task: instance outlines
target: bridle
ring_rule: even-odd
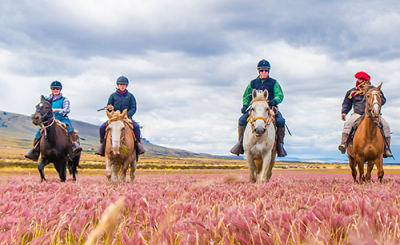
[[[36,107],[37,107],[36,112],[38,112],[42,115],[42,119],[40,123],[39,124],[40,128],[42,129],[44,133],[44,137],[47,138],[47,131],[46,129],[52,126],[55,121],[54,116],[51,109],[46,113],[43,113],[40,108],[40,107],[37,106],[41,103],[39,103]],[[47,124],[45,127],[44,123],[48,123]],[[49,121],[51,120],[52,120],[50,124]],[[50,106],[51,108],[51,105]]]
[[[264,128],[267,129],[267,128],[271,123],[272,121],[270,116],[267,117],[269,118],[260,117],[262,116],[257,117],[253,117],[253,109],[254,108],[250,107],[249,116],[247,120],[251,125],[252,131],[253,134],[255,130],[254,123],[255,121],[260,119],[264,121],[265,123],[265,124]],[[268,105],[268,100],[264,99],[255,99],[249,104],[251,105],[255,102],[263,101],[267,103]],[[269,115],[270,115],[269,111],[268,114]]]
[[[370,104],[367,97],[367,105],[365,109],[365,114],[366,112],[367,117],[374,119],[374,123],[378,123],[380,118],[381,112],[381,99],[379,95],[380,92],[375,90],[370,89],[373,90],[370,92],[369,90],[366,94],[366,97],[368,94],[372,94],[372,96],[373,102],[371,106]],[[378,105],[379,109],[379,115],[375,115],[373,112],[375,104],[376,105]]]

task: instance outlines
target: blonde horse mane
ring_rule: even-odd
[[[107,116],[109,119],[108,123],[110,123],[114,121],[124,120],[127,116],[127,109],[125,109],[121,114],[119,110],[118,110],[112,113],[111,113],[107,110],[106,112]]]

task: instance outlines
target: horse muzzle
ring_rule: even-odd
[[[42,122],[42,118],[40,116],[36,115],[32,115],[31,120],[34,125],[40,125]]]
[[[263,135],[266,131],[267,130],[263,127],[257,127],[259,128],[255,128],[254,132],[255,132],[256,137],[259,137]]]

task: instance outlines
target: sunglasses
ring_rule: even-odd
[[[260,73],[265,72],[269,72],[269,69],[259,69],[259,71]]]
[[[60,88],[51,88],[51,90],[60,90]]]

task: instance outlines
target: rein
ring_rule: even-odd
[[[253,112],[253,108],[250,108],[249,116],[247,120],[251,125],[252,131],[253,134],[255,130],[254,125],[253,123],[257,120],[261,119],[262,120],[265,122],[265,129],[270,125],[272,121],[270,117],[266,118],[259,116],[261,117],[253,117],[252,112]],[[255,100],[251,101],[250,105],[254,103],[252,102],[257,102],[262,101],[266,102],[268,105],[268,100],[264,99],[253,99]],[[269,113],[268,111],[268,115],[270,115]]]

